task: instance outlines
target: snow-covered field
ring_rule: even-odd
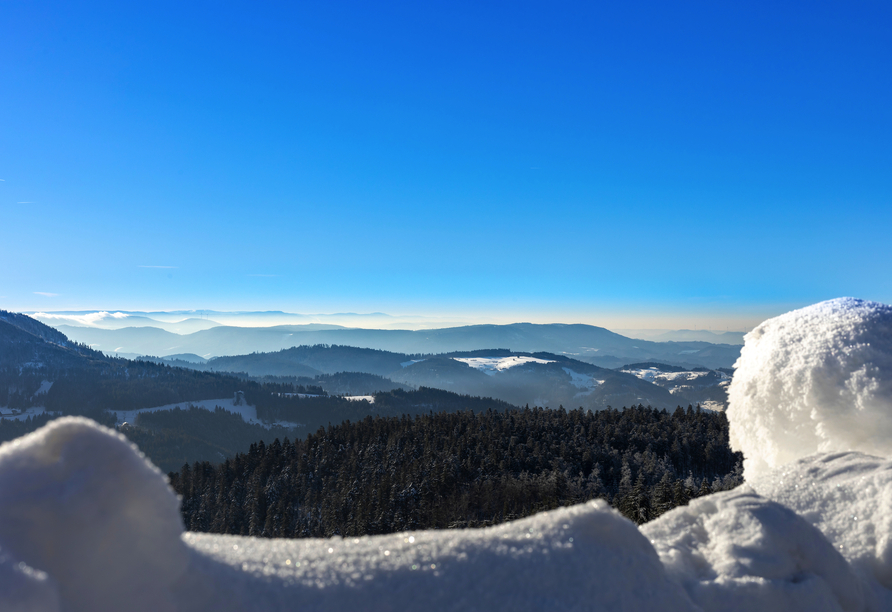
[[[160,472],[120,435],[84,419],[64,418],[0,448],[0,609],[20,611],[157,611],[252,610],[351,611],[529,611],[586,610],[811,612],[816,611],[878,612],[892,610],[892,344],[892,307],[852,300],[835,300],[769,320],[748,335],[731,388],[732,445],[746,453],[745,486],[696,499],[639,528],[598,500],[486,529],[426,531],[347,539],[270,540],[183,532],[177,501]]]
[[[291,427],[299,427],[300,424],[282,421],[271,423],[264,422],[258,419],[256,407],[245,404],[243,400],[237,404],[234,396],[229,398],[213,399],[184,402],[128,411],[116,411],[117,419],[116,423],[120,425],[126,422],[134,424],[138,414],[143,413],[170,410],[177,408],[187,409],[192,406],[212,411],[218,406],[230,412],[240,414],[247,423],[262,425],[267,428],[272,426]]]
[[[367,401],[370,403],[374,403],[374,395],[362,395],[360,396],[343,396],[344,399],[352,401]]]
[[[14,411],[7,407],[0,406],[0,419],[13,420],[18,420],[23,421],[30,417],[41,415],[47,412],[43,406],[34,406]],[[33,396],[35,397],[42,394],[46,394],[52,386],[54,382],[44,380]]]
[[[0,419],[13,420],[25,420],[30,417],[40,415],[46,412],[45,408],[40,406],[36,407],[32,407],[26,408],[20,411],[13,411],[4,407],[0,407]]]
[[[542,364],[549,363],[553,361],[523,356],[510,356],[508,357],[491,357],[469,358],[453,358],[483,372],[488,375],[492,376],[497,372],[528,363],[538,363]]]
[[[714,372],[710,371],[696,371],[666,372],[662,371],[655,367],[648,368],[626,369],[621,371],[634,375],[640,379],[653,383],[668,382],[679,384],[692,383],[696,385],[700,379],[710,376]],[[720,376],[723,382],[730,382],[731,377],[727,374],[716,370],[714,374]]]

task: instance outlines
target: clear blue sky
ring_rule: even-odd
[[[790,308],[845,294],[892,303],[892,5],[886,2],[740,3],[455,2],[10,2],[0,4],[0,307],[15,310],[110,309],[182,309],[391,312],[649,327],[743,327]]]

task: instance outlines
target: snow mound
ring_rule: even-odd
[[[637,527],[599,500],[486,529],[430,531],[351,539],[307,540],[272,540],[182,533],[177,499],[161,474],[125,438],[86,419],[63,418],[0,449],[0,610],[106,611],[293,609],[297,601],[301,610],[511,610],[515,612],[541,610],[639,609],[692,610],[682,587],[669,580],[656,552]]]
[[[873,608],[892,610],[892,461],[858,453],[836,453],[810,456],[762,475],[748,483],[760,494],[782,503],[814,524],[868,584],[873,584],[876,597],[885,604]]]
[[[850,298],[842,298],[820,303],[767,320],[747,335],[729,390],[730,445],[745,454],[745,475],[748,480],[770,469],[817,452],[856,451],[883,456],[892,456],[892,306]]]
[[[746,487],[737,490],[719,493],[694,500],[687,506],[676,508],[653,522],[643,526],[642,531],[654,544],[670,576],[683,585],[692,600],[705,611],[809,612],[865,609],[862,584],[843,557],[822,535],[818,529],[786,507],[758,496]]]
[[[230,577],[205,605],[215,606],[228,600],[235,609],[290,610],[289,602],[299,601],[301,611],[344,610],[384,611],[389,610],[473,611],[628,610],[692,610],[691,604],[680,586],[668,580],[654,548],[633,525],[599,500],[484,529],[409,532],[385,536],[320,540],[263,540],[245,537],[186,534],[185,541],[204,557],[219,564],[205,571],[218,573],[221,567],[230,570]]]
[[[183,533],[176,498],[163,477],[124,437],[84,419],[63,418],[30,435],[0,447],[0,609],[20,611],[141,611],[268,610],[405,610],[454,611],[647,610],[701,612],[725,610],[878,612],[892,609],[892,462],[856,453],[816,455],[766,473],[742,489],[699,498],[639,529],[599,500],[484,529],[423,531],[372,537],[286,540]]]
[[[0,446],[0,586],[0,609],[51,610],[56,593],[65,611],[128,610],[141,612],[175,610],[176,605],[171,588],[186,567],[189,553],[179,537],[183,529],[176,498],[162,474],[122,436],[85,418],[61,418],[33,433]],[[14,590],[11,601],[7,601],[9,587]]]

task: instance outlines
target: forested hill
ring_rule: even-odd
[[[28,364],[47,367],[67,367],[87,361],[108,361],[103,354],[84,345],[72,342],[62,333],[25,315],[0,310],[0,367],[13,367]]]
[[[742,456],[729,449],[727,420],[723,414],[680,408],[672,412],[641,407],[597,412],[534,409],[426,414],[413,418],[367,418],[359,422],[336,425],[300,441],[253,445],[250,451],[220,465],[197,463],[170,476],[173,488],[183,497],[182,510],[185,524],[189,530],[272,537],[358,536],[407,530],[487,525],[598,497],[606,499],[635,522],[645,522],[697,495],[734,487],[741,482]]]

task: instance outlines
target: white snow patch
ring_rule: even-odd
[[[452,358],[455,360],[466,364],[491,376],[495,375],[497,372],[528,363],[538,363],[540,364],[553,363],[553,360],[545,360],[537,358],[524,356],[510,356],[508,357],[490,357],[468,358]]]
[[[420,359],[416,360],[411,360],[403,362],[400,364],[402,368],[405,368],[416,363],[422,362],[426,360],[424,359]]]
[[[723,403],[711,400],[706,400],[699,403],[701,409],[716,412],[725,412],[726,407]]]
[[[370,403],[374,403],[374,395],[361,395],[359,396],[343,396],[344,399],[352,401],[366,401]]]
[[[564,367],[561,369],[571,376],[571,385],[583,391],[579,392],[574,397],[586,396],[591,394],[599,384],[603,382],[595,380],[592,376],[576,372],[570,368]]]
[[[813,453],[852,450],[883,456],[892,456],[892,306],[849,298],[840,298],[794,311],[766,321],[747,334],[729,391],[730,440],[732,447],[745,454],[745,475],[748,480],[768,470]]]
[[[626,369],[620,371],[633,375],[642,380],[663,386],[672,385],[677,386],[669,389],[672,394],[687,389],[712,385],[709,381],[701,380],[711,376],[717,376],[719,380],[714,386],[726,387],[730,382],[730,376],[722,372],[714,371],[694,371],[664,372],[655,367],[646,368]]]
[[[39,388],[34,394],[34,396],[48,393],[53,385],[53,381],[43,380]]]
[[[48,411],[42,406],[35,406],[33,407],[23,408],[22,410],[14,413],[8,408],[0,407],[0,419],[23,421],[30,417],[41,415]],[[10,412],[1,412],[8,410]]]

